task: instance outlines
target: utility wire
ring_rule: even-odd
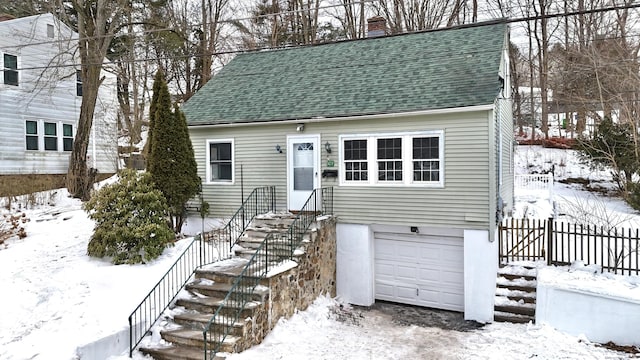
[[[443,31],[447,30],[473,28],[493,25],[501,23],[516,23],[563,17],[602,13],[619,10],[635,9],[640,8],[640,3],[632,3],[634,4],[619,5],[576,11],[564,12],[542,15],[497,19],[486,21],[418,31],[401,33],[389,36],[403,36],[411,34]],[[95,63],[85,64],[86,66],[109,65],[124,63],[129,63],[151,61],[158,61],[174,59],[181,59],[196,58],[208,56],[218,56],[266,51],[315,46],[352,41],[358,41],[367,39],[353,39],[314,44],[294,45],[286,45],[274,47],[269,46],[252,49],[241,49],[235,50],[217,51],[206,53],[194,54],[175,56],[175,55],[163,57],[149,57],[129,60],[115,61],[105,61],[101,63]],[[44,66],[24,67],[11,70],[39,70],[51,68],[72,67],[76,68],[82,66],[79,62],[72,64],[61,64]]]
[[[229,19],[218,20],[217,23],[226,23],[233,24],[242,21],[259,19],[263,18],[267,19],[284,15],[304,12],[308,12],[310,13],[316,10],[321,10],[338,7],[343,7],[343,4],[332,5],[320,6],[316,8],[284,11],[280,12],[265,14],[258,14],[252,17],[233,18]],[[91,36],[80,38],[76,38],[72,37],[58,40],[51,40],[18,45],[0,46],[0,49],[13,48],[59,43],[69,42],[71,40],[75,41],[99,39],[113,36],[111,35],[103,35],[101,36]],[[164,27],[153,29],[141,30],[123,34],[129,36],[142,35],[152,33],[177,30],[175,27]],[[203,23],[196,23],[187,26],[187,28],[196,29],[202,27]],[[355,4],[373,3],[380,0],[362,0]],[[134,25],[143,25],[138,23]],[[145,24],[149,26],[154,24]],[[74,34],[78,34],[74,30]]]

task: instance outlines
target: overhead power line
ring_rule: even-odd
[[[473,28],[498,24],[499,23],[517,23],[564,17],[601,13],[619,10],[627,10],[640,8],[640,3],[632,3],[630,4],[609,6],[600,8],[563,12],[541,15],[497,19],[481,22],[471,23],[418,31],[408,32],[389,36],[402,36],[411,34],[442,31],[456,29]],[[217,51],[206,53],[160,57],[148,57],[135,59],[124,61],[107,61],[99,63],[84,64],[87,65],[111,65],[121,63],[129,63],[149,61],[157,61],[173,59],[182,59],[195,58],[209,56],[216,56],[258,52],[262,51],[275,50],[303,47],[328,45],[336,42],[324,42],[326,43],[309,44],[287,45],[273,47],[269,46],[252,49],[244,49]],[[14,70],[39,70],[51,68],[79,67],[83,64],[77,63],[72,64],[61,64],[44,66],[24,67]],[[360,41],[365,39],[350,39],[348,40],[341,40],[337,42]],[[372,2],[376,0],[362,0],[368,2]],[[344,5],[334,5],[330,7],[342,6]]]

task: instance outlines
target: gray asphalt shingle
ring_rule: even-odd
[[[500,23],[472,27],[367,39],[304,47],[239,54],[183,106],[189,125],[268,121],[392,113],[493,104],[500,87],[498,73],[507,25]]]

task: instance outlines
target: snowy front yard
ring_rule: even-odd
[[[0,246],[0,282],[2,286],[0,326],[0,360],[40,359],[78,359],[77,348],[128,328],[127,316],[166,270],[190,239],[180,240],[157,260],[147,265],[112,265],[108,262],[89,258],[86,254],[86,247],[94,225],[80,208],[80,202],[66,197],[66,192],[61,190],[57,195],[56,206],[25,211],[30,221],[24,225],[28,236],[21,240],[14,238]],[[321,297],[310,308],[280,322],[262,344],[242,353],[229,356],[229,360],[252,359],[593,359],[613,359],[630,358],[629,354],[616,352],[591,343],[583,337],[570,336],[547,326],[496,323],[468,332],[396,324],[386,314],[373,310],[352,309],[343,303],[347,310],[363,313],[358,322],[343,321],[335,315],[339,305],[339,300]],[[526,153],[542,161],[537,165],[526,157],[517,162],[521,171],[547,166],[559,156],[570,156],[565,153],[550,155],[541,149],[538,156],[530,146]],[[575,186],[556,183],[556,193],[568,201],[596,198]],[[629,224],[635,223],[637,215],[618,200],[598,197],[598,201],[629,217]],[[567,165],[564,174],[586,170]],[[126,352],[109,359],[127,360]],[[530,207],[537,206],[534,202],[523,204]],[[635,277],[629,284],[640,284]],[[190,226],[197,231],[199,222]],[[134,358],[143,359],[137,352]],[[548,207],[538,211],[549,211]]]

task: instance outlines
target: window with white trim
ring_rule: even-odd
[[[367,144],[367,139],[355,139],[353,140],[345,140],[343,153],[344,157],[345,177],[345,181],[361,181],[368,182]]]
[[[73,151],[73,124],[58,122],[54,122],[42,120],[25,120],[25,150],[63,151]]]
[[[233,157],[234,147],[233,140],[208,140],[207,144],[208,146],[207,156],[209,165],[207,171],[207,176],[208,182],[214,182],[233,183],[234,162]]]
[[[389,185],[433,186],[440,187],[444,186],[444,131],[431,131],[364,135],[340,135],[340,181],[341,185],[376,185],[380,186]]]
[[[26,148],[26,150],[39,150],[38,121],[27,120],[25,124]]]
[[[44,122],[44,151],[57,151],[58,149],[57,124],[49,122]]]
[[[377,155],[378,177],[378,181],[402,181],[403,177],[402,164],[402,138],[398,137],[393,138],[377,138]]]
[[[3,59],[3,66],[4,84],[8,85],[17,86],[19,85],[18,60],[17,56],[8,54],[4,54]]]
[[[432,136],[428,137],[414,137],[412,140],[412,147],[413,179],[414,182],[438,182],[440,179],[440,141],[440,137]]]
[[[63,151],[72,151],[73,149],[73,125],[69,124],[63,124],[62,126],[63,132],[62,130]]]

